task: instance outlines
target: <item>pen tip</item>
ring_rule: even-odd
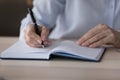
[[[42,45],[41,44],[42,48],[46,48],[44,47],[46,46]]]

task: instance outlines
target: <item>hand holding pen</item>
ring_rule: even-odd
[[[30,8],[29,7],[28,11],[30,15],[31,19],[33,23],[31,24],[25,29],[24,34],[25,40],[28,45],[32,47],[40,47],[44,48],[44,47],[49,45],[49,40],[48,42],[47,37],[49,33],[49,31],[46,27],[37,25],[36,20],[34,16],[34,14]]]

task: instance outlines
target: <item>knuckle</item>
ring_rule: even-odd
[[[104,26],[104,24],[102,23],[100,23],[99,26]]]
[[[27,26],[33,27],[34,25],[35,24],[31,24]]]
[[[102,23],[98,25],[100,28],[104,28],[104,23],[103,25]]]
[[[89,40],[85,42],[86,45],[90,44],[90,41]]]
[[[109,42],[105,39],[102,39],[99,43],[100,46],[105,44]]]
[[[111,39],[114,43],[116,40],[116,38],[114,34],[112,33],[110,36]]]
[[[88,45],[89,45],[94,41],[90,40],[89,40],[85,43]]]
[[[42,26],[42,29],[44,30],[48,29],[44,26]]]
[[[107,30],[109,34],[113,34],[113,31],[111,29],[107,29]]]
[[[115,38],[115,35],[112,33],[109,35],[113,38]]]
[[[108,29],[108,28],[104,23],[103,25],[102,23],[98,25],[98,28],[103,29]]]
[[[42,26],[42,28],[44,31],[49,32],[49,29],[44,26]]]
[[[98,35],[93,38],[96,40],[98,39],[101,38],[101,35]]]

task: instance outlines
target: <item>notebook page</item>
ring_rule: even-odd
[[[50,55],[49,51],[56,47],[57,47],[59,42],[55,41],[52,42],[52,45],[43,49],[44,48],[35,48],[28,46],[26,43],[19,41],[17,42],[9,48],[3,52],[1,53],[1,57],[6,58],[41,58],[42,59],[49,58],[49,53]]]
[[[71,41],[67,41],[69,40],[61,42],[60,46],[52,50],[52,52],[63,52],[73,54],[84,58],[93,59],[99,58],[99,56],[101,56],[103,49],[104,48],[92,48],[84,47],[77,45],[75,42]]]

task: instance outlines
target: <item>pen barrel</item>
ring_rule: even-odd
[[[39,36],[41,33],[37,25],[38,24],[34,24],[35,31]]]
[[[40,37],[41,35],[41,29],[40,31],[37,24],[34,24],[35,31]],[[41,42],[42,48],[46,47],[44,45],[44,41],[42,39],[42,44]]]

